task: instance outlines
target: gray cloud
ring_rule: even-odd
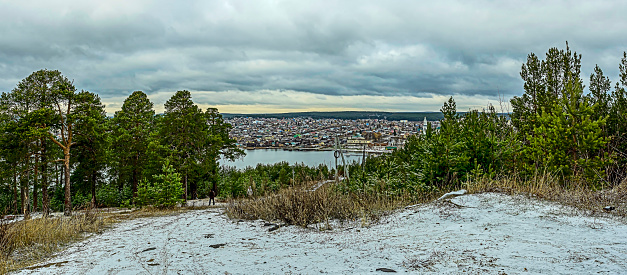
[[[110,107],[119,106],[119,100],[135,90],[143,90],[162,103],[164,94],[183,89],[202,92],[242,91],[247,98],[256,93],[280,95],[282,90],[292,91],[289,96],[308,94],[328,95],[335,99],[343,97],[364,98],[398,97],[435,98],[451,95],[497,99],[500,95],[508,98],[522,93],[522,84],[518,72],[528,53],[533,52],[542,57],[549,47],[564,48],[567,39],[572,49],[583,54],[583,76],[585,80],[597,63],[615,82],[621,54],[626,50],[627,3],[620,1],[482,1],[442,1],[423,3],[415,1],[294,1],[191,1],[183,3],[167,1],[105,1],[94,3],[83,1],[50,2],[46,1],[1,1],[0,50],[0,91],[9,91],[23,78],[41,68],[58,69],[74,81],[78,88],[97,92]],[[200,104],[228,105],[234,103],[227,97],[200,97]],[[418,106],[413,110],[432,109],[432,105]],[[458,106],[477,105],[473,103],[458,102]],[[389,108],[397,101],[388,100]],[[268,105],[268,101],[256,101]],[[246,101],[251,106],[257,103]]]

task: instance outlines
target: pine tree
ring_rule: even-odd
[[[183,199],[187,201],[188,191],[188,182],[190,173],[200,161],[200,153],[204,148],[204,142],[207,126],[203,117],[203,113],[193,102],[189,91],[183,90],[175,93],[165,104],[165,111],[163,117],[160,121],[159,130],[159,136],[163,145],[167,146],[173,164],[177,170],[181,173],[183,190]],[[193,190],[196,187],[194,182]]]
[[[118,184],[120,190],[129,185],[132,191],[132,198],[136,197],[139,182],[145,175],[145,170],[149,160],[148,155],[148,150],[150,135],[154,128],[154,120],[155,112],[153,109],[153,104],[148,98],[146,94],[141,91],[134,91],[124,102],[120,111],[117,111],[111,121],[111,147],[112,157],[115,166],[114,171]]]
[[[96,189],[97,183],[102,177],[106,164],[108,141],[107,136],[105,107],[101,102],[99,96],[93,93],[83,91],[77,95],[78,106],[75,112],[78,116],[77,121],[77,134],[75,137],[76,144],[73,162],[77,164],[73,175],[78,181],[72,185],[77,187],[77,183],[87,183],[78,185],[85,192],[88,188],[91,195],[91,208],[96,207]]]
[[[71,147],[74,143],[73,139],[76,117],[74,111],[76,107],[76,90],[72,83],[58,71],[42,70],[33,73],[18,83],[17,87],[13,89],[8,97],[11,103],[9,107],[10,112],[14,113],[24,129],[23,135],[30,137],[23,142],[35,143],[35,139],[47,138],[59,147],[63,152],[63,162],[65,169],[65,188],[64,215],[71,215],[72,208],[71,201],[70,166]],[[23,174],[24,182],[28,184],[30,161],[25,160]],[[23,200],[25,204],[29,201],[26,196]],[[33,179],[37,180],[37,172]],[[27,189],[24,193],[29,194]]]
[[[538,123],[533,129],[533,133],[528,133],[527,137],[530,142],[529,146],[525,147],[523,154],[527,155],[531,161],[527,166],[530,170],[544,170],[557,174],[565,181],[574,177],[581,178],[591,182],[603,182],[605,177],[605,167],[610,161],[608,154],[601,153],[609,139],[604,137],[602,129],[606,122],[607,117],[599,119],[593,119],[594,108],[583,95],[583,87],[576,77],[567,82],[562,93],[565,95],[551,105],[550,110],[546,110],[537,116]]]

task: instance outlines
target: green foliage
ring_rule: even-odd
[[[50,209],[53,211],[62,211],[64,208],[64,189],[58,186],[53,189],[53,192],[50,204]]]
[[[222,156],[228,159],[235,159],[244,153],[235,146],[235,141],[228,136],[231,125],[225,123],[217,109],[209,108],[205,113],[193,103],[190,91],[183,90],[177,92],[166,102],[164,115],[158,121],[158,142],[165,147],[167,153],[183,178],[184,197],[186,200],[189,194],[194,200],[198,194],[198,184],[205,181],[216,183],[216,176],[218,172],[218,160]]]
[[[140,182],[137,193],[137,204],[141,206],[151,205],[158,208],[171,208],[185,201],[182,199],[183,191],[181,184],[181,177],[179,173],[176,173],[172,165],[167,160],[162,169],[162,173],[154,176],[151,182],[144,180]]]
[[[130,187],[134,196],[136,193],[138,184],[140,179],[149,175],[146,172],[150,158],[146,158],[150,151],[149,144],[151,134],[154,128],[153,124],[155,113],[153,109],[153,103],[148,99],[146,94],[140,91],[135,91],[125,100],[120,111],[116,112],[110,124],[112,132],[110,140],[111,144],[111,161],[116,173],[116,177],[119,185]],[[159,167],[157,166],[155,170],[156,173]]]
[[[581,91],[577,91],[576,85],[569,98],[563,98],[559,103],[555,103],[552,112],[547,112],[542,115],[538,115],[539,126],[534,128],[534,132],[528,135],[530,143],[523,152],[531,158],[530,165],[532,169],[545,168],[548,172],[560,175],[565,180],[577,175],[583,175],[588,181],[595,182],[604,178],[604,168],[609,161],[607,154],[600,155],[601,149],[605,147],[607,139],[603,137],[602,128],[607,118],[592,120],[593,108],[585,100],[581,100]]]
[[[497,171],[502,171],[509,169],[517,147],[517,142],[512,128],[508,123],[506,118],[497,114],[494,108],[490,105],[487,110],[481,112],[474,110],[461,115],[457,114],[455,101],[451,98],[444,104],[442,111],[445,118],[441,122],[441,128],[435,132],[429,124],[424,134],[417,136],[410,137],[403,148],[394,155],[401,160],[397,165],[400,169],[396,172],[403,181],[417,182],[412,185],[413,190],[434,190],[458,186],[471,175],[479,173],[495,177]]]
[[[560,51],[554,48],[550,49],[545,61],[538,61],[532,53],[521,74],[525,83],[525,93],[522,98],[514,98],[511,104],[515,108],[511,118],[518,131],[523,151],[517,159],[521,160],[522,171],[531,174],[541,171],[558,175],[565,183],[574,177],[585,180],[595,186],[600,182],[606,182],[605,168],[613,161],[605,146],[610,140],[605,126],[609,116],[608,109],[611,99],[608,95],[609,81],[598,66],[590,77],[591,95],[584,97],[582,81],[580,77],[580,55],[573,54],[568,47],[566,51]]]
[[[71,178],[74,192],[79,191],[85,196],[88,196],[96,202],[96,189],[98,184],[104,182],[104,177],[103,173],[106,167],[107,161],[107,147],[109,146],[107,136],[106,113],[98,95],[85,91],[81,91],[77,96],[78,105],[75,111],[77,118],[75,141],[72,163],[75,168]]]
[[[269,165],[260,164],[255,167],[249,167],[241,171],[231,168],[222,168],[220,171],[220,178],[217,187],[218,195],[224,197],[241,197],[247,195],[247,191],[249,186],[253,189],[254,196],[261,196],[278,191],[281,189],[296,185],[327,179],[329,171],[325,164],[317,167],[309,167],[301,164],[291,165],[286,162],[281,162]]]
[[[96,194],[97,200],[101,206],[110,207],[112,207],[120,205],[120,193],[118,189],[114,186],[112,185],[104,185],[98,189]]]
[[[12,198],[11,190],[6,185],[2,185],[1,187],[0,185],[0,215],[4,215],[11,212],[11,208]]]
[[[78,192],[72,196],[72,201],[75,209],[82,209],[87,208],[89,207],[91,203],[91,199],[88,195]]]

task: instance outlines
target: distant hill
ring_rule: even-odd
[[[424,120],[425,116],[430,121],[440,120],[444,117],[441,112],[385,112],[363,111],[338,111],[336,112],[304,112],[282,113],[260,114],[234,114],[226,113],[222,114],[224,118],[242,117],[265,118],[285,118],[308,117],[315,119],[384,119],[397,121],[397,120],[420,121]]]

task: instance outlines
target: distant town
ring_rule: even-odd
[[[246,149],[320,150],[332,150],[335,145],[335,139],[338,138],[342,148],[349,150],[366,150],[371,153],[381,153],[402,147],[409,136],[423,133],[427,122],[427,118],[420,122],[403,120],[393,121],[382,119],[356,119],[352,120],[338,119],[315,119],[310,117],[282,118],[238,117],[232,117],[225,120],[233,126],[230,133],[231,137],[237,140],[239,146]],[[431,121],[433,128],[439,128],[439,121]]]

